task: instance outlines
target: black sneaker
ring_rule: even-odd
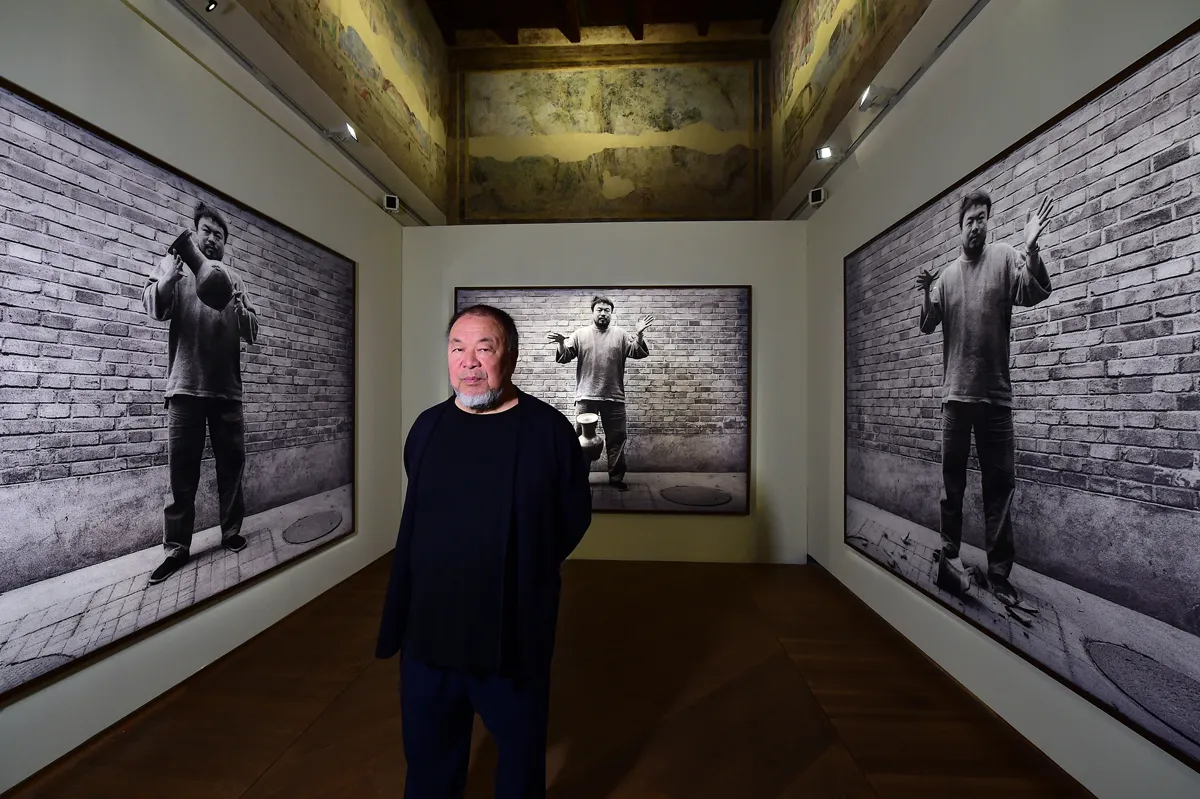
[[[153,585],[164,581],[180,568],[188,562],[188,555],[170,555],[165,558],[163,562],[152,572],[149,578],[148,584]]]
[[[235,534],[223,540],[222,546],[232,552],[239,552],[246,547],[247,543],[246,539],[240,534]]]
[[[610,480],[609,485],[619,491],[624,491],[628,490],[627,484],[622,480]]]

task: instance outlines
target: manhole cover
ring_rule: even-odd
[[[1102,673],[1130,698],[1161,721],[1192,741],[1200,745],[1200,683],[1144,655],[1126,647],[1108,642],[1088,641],[1084,645],[1092,660]]]
[[[283,533],[283,537],[286,542],[293,544],[302,544],[316,540],[328,534],[338,527],[342,519],[341,513],[335,510],[330,510],[305,516],[288,527]]]
[[[692,486],[674,486],[661,490],[660,494],[663,498],[678,504],[690,506],[716,506],[728,503],[732,500],[732,495],[722,490],[704,487]]]

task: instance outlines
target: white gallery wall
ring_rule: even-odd
[[[804,448],[807,381],[804,312],[804,225],[798,222],[752,221],[744,222],[679,222],[475,225],[405,230],[403,265],[402,425],[406,431],[419,412],[449,396],[444,332],[453,310],[455,287],[602,286],[606,287],[741,284],[751,285],[751,512],[749,516],[599,513],[574,557],[717,562],[803,562],[806,556]],[[522,350],[547,346],[545,339],[521,342]],[[616,323],[632,328],[634,321],[617,310]],[[656,327],[646,333],[653,346]]]
[[[843,258],[1052,118],[1200,17],[1200,5],[1191,0],[991,0],[855,153],[839,167],[827,184],[829,199],[807,224],[810,439],[807,453],[809,484],[810,553],[892,624],[1099,797],[1200,797],[1200,776],[1086,700],[843,544],[844,495]]]
[[[336,173],[325,160],[334,157],[331,150],[166,0],[6,0],[0,7],[0,77],[125,141],[258,212],[296,230],[358,263],[356,430],[356,534],[301,562],[281,567],[270,576],[73,673],[0,708],[0,792],[17,783],[373,561],[392,547],[399,518],[402,432],[396,406],[400,394],[399,323],[401,228],[392,217]]]

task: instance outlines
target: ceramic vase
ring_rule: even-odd
[[[184,262],[192,271],[195,277],[196,292],[201,302],[219,312],[224,310],[233,297],[233,285],[228,275],[219,263],[206,258],[196,244],[191,231],[186,231],[173,242],[168,251],[173,254],[178,254]]]
[[[577,418],[578,426],[580,430],[579,441],[585,456],[589,462],[598,460],[602,452],[604,444],[602,437],[596,432],[599,421],[599,415],[595,413],[580,413]]]

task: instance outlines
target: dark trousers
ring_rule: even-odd
[[[240,533],[245,513],[243,487],[245,455],[243,407],[240,401],[176,395],[168,399],[168,456],[171,496],[164,513],[164,548],[168,554],[189,552],[194,531],[196,498],[206,434],[210,436],[215,462],[219,504],[219,518],[223,540]]]
[[[943,419],[942,448],[943,491],[941,499],[941,529],[944,555],[949,558],[959,557],[963,519],[963,505],[972,432],[981,473],[982,495],[984,508],[985,540],[989,575],[1007,577],[1011,571],[1015,555],[1012,516],[1012,505],[1015,492],[1015,438],[1011,408],[985,403],[945,402],[942,408]]]
[[[607,458],[609,480],[614,481],[623,480],[627,469],[626,465],[625,448],[627,438],[626,417],[626,406],[624,402],[587,400],[576,400],[576,414],[588,412],[599,414]],[[577,433],[579,427],[576,423]]]
[[[474,676],[429,666],[415,659],[401,657],[401,710],[404,747],[407,769],[404,799],[460,799],[465,790],[474,715],[476,711],[496,742],[498,754],[494,799],[544,799],[545,793],[549,676],[521,680],[495,676]]]

